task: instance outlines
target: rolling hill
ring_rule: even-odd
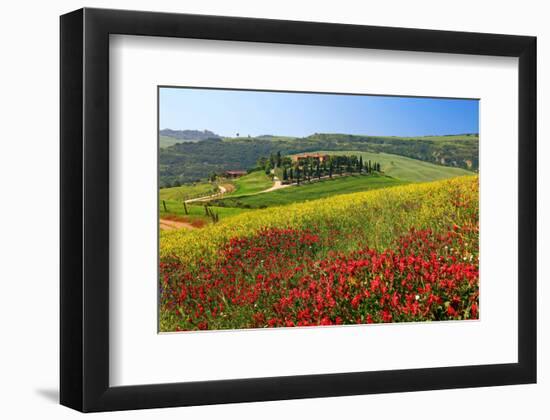
[[[363,152],[397,156],[411,159],[407,162],[410,168],[412,159],[443,168],[461,168],[467,170],[476,171],[478,167],[478,138],[477,134],[449,136],[433,136],[413,138],[399,137],[381,137],[338,134],[315,134],[301,138],[276,136],[208,138],[198,141],[180,141],[174,137],[161,140],[165,146],[160,148],[160,177],[162,186],[172,186],[204,179],[213,173],[220,173],[227,170],[236,170],[251,169],[255,167],[258,159],[279,152],[285,155],[323,150],[331,153],[345,151],[349,154]],[[447,176],[436,176],[437,171],[429,171],[427,167],[418,167],[426,180],[442,179]],[[389,162],[397,162],[398,158],[387,158]]]
[[[403,181],[412,182],[426,182],[459,176],[470,175],[473,173],[465,169],[438,165],[397,155],[382,153],[363,152],[351,151],[319,151],[320,154],[345,155],[353,155],[362,156],[364,162],[370,160],[375,161],[380,163],[384,174]]]
[[[220,207],[261,208],[291,204],[320,199],[342,194],[346,194],[396,186],[408,183],[391,177],[379,175],[357,175],[352,176],[337,177],[310,183],[304,183],[298,186],[291,186],[273,191],[264,193],[235,196],[212,201],[212,205]]]
[[[234,181],[235,190],[225,196],[237,196],[256,193],[264,190],[269,188],[273,185],[273,181],[262,171],[254,171]]]

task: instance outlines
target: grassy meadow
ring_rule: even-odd
[[[319,151],[320,154],[345,155],[352,155],[362,156],[364,162],[369,160],[379,162],[382,166],[384,174],[406,182],[427,182],[459,176],[470,175],[471,171],[461,168],[438,165],[416,159],[392,154],[367,152],[345,151]]]
[[[217,184],[206,182],[198,182],[196,183],[188,184],[176,187],[165,188],[159,189],[159,196],[160,200],[169,200],[176,201],[210,195],[216,193],[218,190]]]
[[[270,207],[315,200],[332,196],[389,187],[406,184],[407,182],[396,179],[391,177],[378,175],[352,175],[341,177],[336,176],[332,179],[324,179],[308,183],[306,182],[299,185],[289,187],[261,194],[237,195],[231,196],[213,201],[213,205],[221,207],[256,208],[261,208]]]
[[[236,179],[232,182],[236,188],[230,193],[226,196],[237,196],[250,194],[254,194],[269,188],[274,184],[271,178],[262,171],[254,171],[242,177]]]

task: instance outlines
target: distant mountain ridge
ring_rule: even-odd
[[[208,130],[180,130],[164,129],[159,131],[159,135],[174,138],[179,140],[198,141],[207,139],[212,138],[222,138],[217,134]]]

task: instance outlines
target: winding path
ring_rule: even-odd
[[[194,230],[196,227],[187,222],[162,218],[160,220],[160,230],[170,230],[181,229]],[[230,184],[226,184],[226,186],[218,186],[219,190],[216,194],[185,200],[185,203],[200,202],[207,202],[213,199],[221,197],[228,192],[232,192],[235,188]],[[298,185],[297,183],[287,184],[283,184],[281,180],[277,177],[273,177],[274,182],[272,186],[264,190],[255,193],[247,194],[248,195],[254,195],[271,192],[273,191]],[[309,181],[304,181],[304,183],[310,183],[319,181],[330,178],[330,176],[326,175],[320,178],[313,178]],[[349,176],[349,174],[341,174],[343,175],[334,174],[333,177],[342,177]]]
[[[173,230],[182,229],[193,230],[197,228],[190,223],[183,221],[166,218],[160,218],[159,222],[161,230]],[[231,190],[229,183],[227,186],[218,185],[219,191],[215,194],[209,196],[205,196],[192,199],[185,200],[185,203],[200,202],[206,202],[212,199],[220,197]]]
[[[192,199],[185,200],[185,203],[200,202],[209,201],[212,199],[217,198],[223,195],[228,192],[230,192],[228,187],[225,187],[221,185],[217,187],[220,190],[216,193],[212,195],[200,197]]]
[[[293,184],[284,184],[276,177],[273,178],[274,182],[273,186],[270,187],[264,190],[260,191],[256,193],[255,194],[258,194],[265,193],[269,192],[288,187],[289,187]],[[255,195],[254,194],[250,194],[253,195]]]

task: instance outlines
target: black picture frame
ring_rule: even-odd
[[[60,376],[60,404],[85,412],[334,396],[535,383],[536,379],[536,37],[275,20],[96,9],[85,8],[61,16],[60,46],[61,92],[60,145],[61,181]],[[514,57],[519,57],[518,143],[519,149],[518,340],[518,363],[278,377],[113,387],[109,385],[109,34],[256,42]]]

